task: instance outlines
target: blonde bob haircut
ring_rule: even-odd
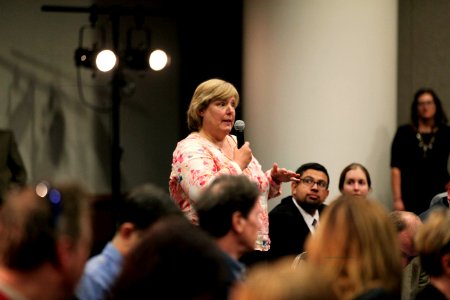
[[[306,242],[306,250],[308,254],[307,261],[313,264],[319,265],[333,278],[334,288],[338,294],[340,299],[351,299],[373,288],[382,288],[388,293],[396,296],[400,296],[402,274],[401,255],[395,227],[389,217],[387,210],[380,204],[374,200],[355,196],[341,195],[325,209],[316,233],[308,238]]]
[[[230,83],[220,79],[211,79],[201,83],[196,89],[191,100],[187,113],[187,118],[188,128],[192,131],[196,132],[200,130],[202,126],[203,119],[200,115],[200,112],[207,108],[210,103],[214,100],[225,100],[231,97],[235,97],[236,108],[239,103],[239,96],[238,92],[234,86]]]

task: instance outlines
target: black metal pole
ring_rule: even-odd
[[[122,154],[122,150],[120,144],[120,112],[121,96],[120,91],[124,84],[123,75],[123,68],[120,63],[113,70],[113,78],[111,82],[112,86],[112,158],[112,178],[111,184],[113,201],[117,204],[121,199],[121,176],[120,163]],[[119,52],[119,32],[120,28],[119,23],[119,15],[114,12],[111,16],[112,28],[113,50],[117,55]]]
[[[123,67],[119,64],[113,70],[113,77],[111,82],[112,90],[112,135],[111,158],[111,194],[114,205],[116,208],[121,199],[121,176],[120,163],[122,154],[122,150],[120,144],[120,113],[121,95],[120,91],[124,84],[123,75]],[[119,40],[120,28],[119,23],[120,15],[134,13],[136,10],[125,9],[114,6],[104,8],[100,8],[95,5],[88,7],[74,7],[58,6],[42,5],[41,10],[48,12],[88,13],[91,15],[106,14],[110,16],[112,25],[113,50],[117,55],[119,52]]]

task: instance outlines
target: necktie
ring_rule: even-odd
[[[312,223],[313,228],[316,229],[317,224],[317,220],[315,218]]]

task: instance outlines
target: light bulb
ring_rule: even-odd
[[[159,71],[166,67],[168,63],[168,57],[166,53],[162,50],[158,50],[160,49],[154,51],[150,54],[149,61],[149,67],[155,71]]]
[[[98,69],[99,70],[103,72],[107,72],[111,70],[115,67],[117,60],[117,58],[113,51],[109,50],[101,50],[103,51],[99,52],[96,58],[96,65]]]

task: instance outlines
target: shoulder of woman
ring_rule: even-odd
[[[400,125],[397,129],[397,132],[414,132],[416,131],[415,127],[411,124],[402,124],[404,125]]]

